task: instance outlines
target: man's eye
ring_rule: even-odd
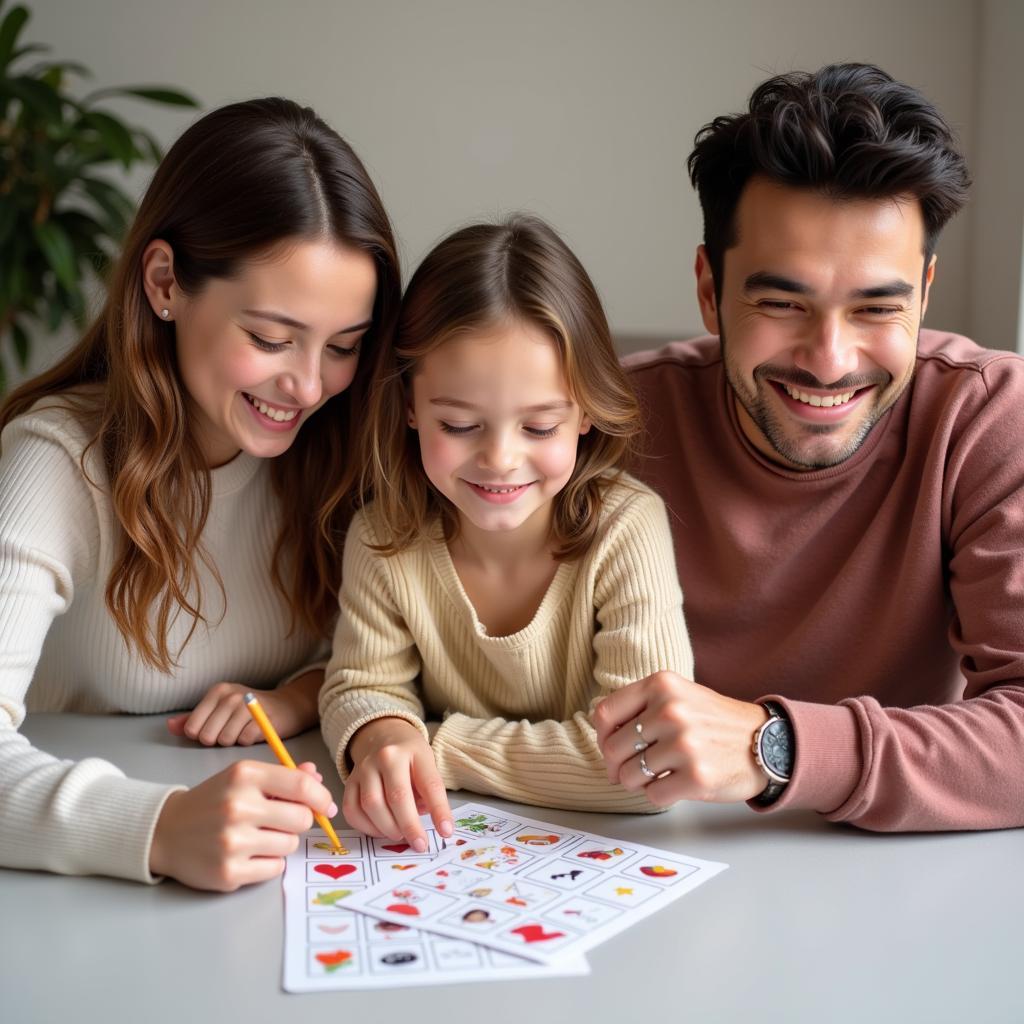
[[[267,352],[277,352],[286,347],[287,342],[272,342],[259,336],[251,331],[247,331],[247,333],[257,348]]]
[[[442,431],[451,434],[460,435],[469,433],[475,429],[475,425],[463,426],[456,426],[443,421],[440,423]]]
[[[877,316],[893,315],[901,311],[896,307],[874,306],[870,306],[861,308],[861,312],[868,315]]]
[[[760,300],[759,305],[768,309],[785,311],[797,308],[795,304],[786,300],[766,300]]]

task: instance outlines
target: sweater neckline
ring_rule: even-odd
[[[428,540],[428,548],[433,566],[457,610],[461,611],[469,620],[475,633],[481,642],[499,647],[513,648],[528,645],[544,634],[552,617],[562,602],[562,597],[575,563],[567,560],[561,562],[530,622],[520,630],[507,635],[491,636],[479,618],[458,574],[444,538],[436,534]]]
[[[231,461],[210,471],[211,489],[211,495],[215,498],[223,497],[241,489],[252,479],[265,460],[242,451]]]

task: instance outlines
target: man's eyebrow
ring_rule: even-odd
[[[858,299],[901,298],[908,298],[914,295],[915,289],[913,285],[899,278],[881,285],[856,290],[851,293],[851,298]]]
[[[521,413],[532,413],[552,411],[561,411],[571,408],[573,404],[570,400],[559,400],[525,407],[517,410]],[[430,405],[450,407],[474,412],[478,411],[483,407],[457,399],[446,397],[430,398]]]
[[[775,273],[764,271],[760,271],[747,276],[744,285],[745,291],[774,290],[804,295],[809,294],[813,291],[808,285],[793,279]]]
[[[299,330],[308,330],[309,326],[282,313],[270,310],[243,309],[241,313],[257,318],[273,322]],[[368,319],[360,323],[342,328],[334,332],[331,336],[352,333],[366,329],[372,325],[372,319]]]

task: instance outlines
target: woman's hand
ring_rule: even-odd
[[[285,739],[310,729],[318,723],[317,698],[323,679],[323,670],[311,670],[277,690],[257,691],[238,683],[220,682],[211,687],[192,712],[177,715],[167,719],[167,726],[172,735],[186,737],[207,746],[251,745],[264,739],[261,731],[244,704],[244,695],[249,692],[256,692],[265,711],[281,738]]]
[[[170,876],[193,888],[226,892],[282,874],[286,856],[298,849],[299,836],[313,825],[313,811],[333,817],[338,810],[314,765],[306,762],[297,770],[255,761],[240,761],[187,791],[173,793],[165,803],[155,828],[148,865],[153,874]]]
[[[432,750],[418,729],[402,718],[375,719],[358,730],[348,746],[349,753],[355,766],[345,786],[343,801],[343,814],[350,826],[370,835],[406,840],[419,854],[428,850],[427,838],[419,820],[419,814],[428,812],[441,835],[446,838],[452,835],[452,815],[444,784],[437,769]]]
[[[643,791],[653,805],[664,808],[682,799],[716,802],[730,802],[751,799],[763,790],[768,780],[755,763],[752,751],[753,735],[769,716],[762,705],[733,699],[672,672],[662,671],[615,691],[599,703],[592,714],[598,743],[605,760],[609,780],[633,791]],[[654,777],[643,774],[641,756]]]

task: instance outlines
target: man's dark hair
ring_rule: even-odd
[[[692,182],[698,192],[704,217],[704,240],[718,298],[721,293],[724,252],[736,243],[735,210],[749,178],[761,175],[784,186],[812,189],[835,199],[872,199],[911,195],[919,200],[925,227],[925,265],[929,262],[942,227],[964,205],[971,180],[951,129],[937,109],[919,93],[871,64],[832,64],[812,73],[798,72],[772,77],[753,91],[747,113],[717,117],[698,132],[687,164]]]

